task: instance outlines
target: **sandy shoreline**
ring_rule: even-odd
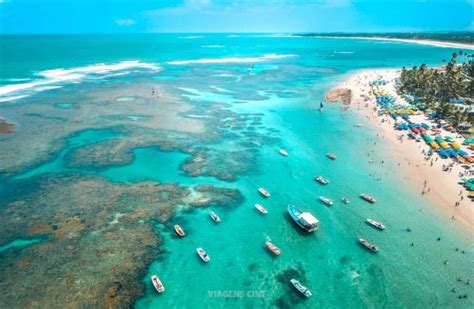
[[[377,106],[374,96],[370,93],[371,87],[368,83],[381,77],[390,83],[378,87],[382,90],[396,96],[394,80],[399,76],[400,70],[396,69],[383,69],[381,70],[366,70],[357,72],[347,78],[338,88],[346,88],[351,90],[353,95],[351,106],[362,113],[378,131],[380,141],[385,141],[388,150],[403,170],[403,180],[414,189],[419,191],[421,196],[432,204],[438,206],[431,209],[454,224],[464,226],[471,235],[474,228],[474,204],[467,197],[467,192],[458,182],[460,178],[458,173],[465,170],[459,165],[455,165],[450,173],[442,171],[442,165],[454,162],[450,159],[439,159],[430,166],[430,161],[425,161],[422,151],[427,151],[431,148],[424,142],[417,143],[404,137],[402,143],[397,136],[408,132],[398,131],[393,128],[394,120],[387,115],[379,116],[376,110]],[[425,180],[427,180],[427,188],[430,188],[430,192],[422,195]],[[425,117],[421,115],[414,119],[420,122],[425,121]],[[460,201],[460,205],[455,207],[456,201]],[[401,98],[397,95],[397,101],[402,102]],[[439,157],[435,153],[432,158]]]
[[[373,37],[361,37],[353,36],[355,37],[347,36],[313,36],[319,38],[342,39],[361,39],[366,40],[387,41],[408,43],[433,46],[445,48],[454,48],[474,50],[474,44],[462,43],[451,42],[431,40],[415,39],[401,39],[395,38]]]

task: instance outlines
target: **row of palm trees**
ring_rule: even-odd
[[[401,79],[400,93],[413,95],[419,103],[421,107],[428,108],[437,112],[444,119],[452,123],[455,127],[468,120],[473,120],[469,113],[470,108],[460,106],[452,103],[462,98],[466,106],[474,103],[474,54],[467,54],[461,51],[458,53],[453,53],[451,60],[442,68],[431,68],[424,64],[418,67],[416,66],[411,69],[402,68]],[[458,59],[462,57],[464,61],[458,64]]]

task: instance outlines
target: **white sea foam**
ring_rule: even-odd
[[[36,74],[39,78],[30,82],[24,83],[17,83],[0,86],[0,98],[1,102],[9,101],[25,97],[34,93],[59,88],[62,84],[69,83],[77,83],[85,79],[98,79],[127,74],[136,70],[151,70],[155,71],[160,70],[158,66],[154,64],[137,61],[125,61],[113,64],[98,64],[68,69],[63,68],[41,71]]]
[[[352,51],[334,51],[335,54],[354,54],[354,52]]]
[[[252,63],[265,61],[269,60],[286,58],[293,57],[297,56],[293,54],[286,54],[282,55],[274,54],[267,54],[261,57],[244,57],[222,58],[201,59],[191,60],[176,61],[166,62],[169,64],[176,65],[199,64],[215,64],[236,63]]]
[[[4,97],[0,96],[0,103],[5,102],[16,100],[29,96],[27,95],[21,95],[17,96],[8,96]]]
[[[203,45],[200,47],[207,48],[225,48],[225,46],[223,45]]]
[[[181,39],[199,39],[204,38],[204,36],[200,36],[196,35],[197,36],[190,36],[178,37]]]

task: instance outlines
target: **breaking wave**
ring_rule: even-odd
[[[39,78],[26,83],[17,83],[0,86],[0,102],[6,102],[26,97],[35,93],[59,88],[64,84],[77,82],[82,80],[93,79],[99,79],[127,74],[139,70],[151,70],[156,71],[160,69],[157,65],[149,63],[145,63],[138,61],[123,61],[115,64],[98,64],[68,69],[62,68],[42,71],[35,73]]]

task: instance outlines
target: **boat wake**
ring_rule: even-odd
[[[68,69],[62,68],[42,71],[35,73],[39,78],[26,83],[17,83],[0,86],[0,102],[6,102],[26,97],[36,93],[59,88],[68,83],[76,83],[82,80],[100,79],[128,74],[140,70],[148,70],[157,71],[160,69],[157,65],[149,63],[145,63],[138,61],[124,61],[114,64],[98,64]]]
[[[260,57],[241,57],[221,58],[199,59],[191,60],[175,61],[167,62],[167,64],[176,65],[201,64],[215,64],[238,63],[250,63],[261,62],[270,60],[288,58],[292,57],[296,57],[298,55],[290,54],[267,54]]]

